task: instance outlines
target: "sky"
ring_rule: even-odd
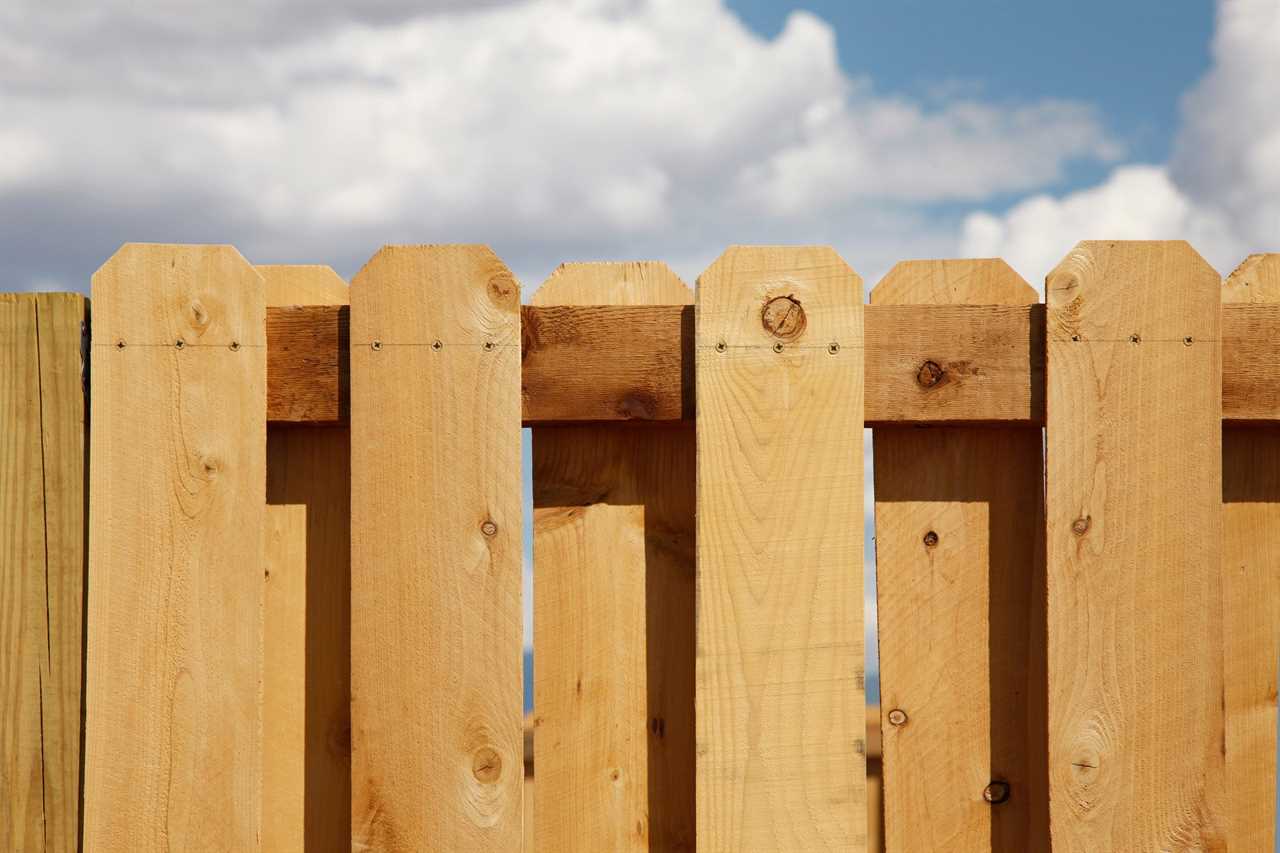
[[[230,242],[257,263],[327,263],[349,278],[382,243],[489,243],[521,279],[525,297],[563,260],[666,260],[689,284],[728,244],[817,243],[833,245],[871,286],[898,259],[1001,255],[1035,287],[1074,243],[1082,239],[1185,238],[1224,274],[1251,252],[1280,248],[1280,4],[1273,0],[1075,0],[1071,3],[1003,0],[788,3],[759,0],[239,0],[107,0],[78,4],[6,0],[0,17],[0,289],[85,290],[91,273],[124,241]]]

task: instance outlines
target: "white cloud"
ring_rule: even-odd
[[[953,244],[953,225],[934,218],[925,205],[1034,189],[1058,178],[1069,160],[1111,160],[1118,152],[1089,106],[1053,101],[1007,106],[969,98],[936,107],[878,93],[870,80],[850,78],[838,65],[832,28],[814,16],[797,12],[774,39],[758,37],[716,0],[532,0],[458,10],[456,2],[436,3],[425,14],[408,2],[385,0],[355,20],[329,0],[300,15],[298,0],[254,4],[160,3],[138,10],[121,0],[69,15],[26,0],[0,15],[0,143],[17,128],[30,135],[48,162],[18,188],[0,174],[0,223],[20,222],[19,230],[0,229],[0,247],[20,280],[63,276],[72,287],[124,240],[231,241],[255,260],[330,262],[349,273],[383,241],[489,241],[531,285],[563,259],[660,256],[691,277],[733,242],[824,242],[836,245],[869,279],[905,254],[933,254]],[[43,232],[75,233],[78,246],[71,253]]]
[[[1227,273],[1250,252],[1280,249],[1280,112],[1275,109],[1276,93],[1280,88],[1280,5],[1273,0],[1222,0],[1219,5],[1213,69],[1184,99],[1182,124],[1169,166],[1125,166],[1115,169],[1103,184],[1058,198],[1042,195],[1021,202],[1001,216],[975,212],[964,221],[960,253],[967,255],[1001,255],[1030,281],[1039,283],[1077,240],[1095,238],[1188,239],[1220,272]]]

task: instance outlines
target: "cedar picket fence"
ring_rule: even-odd
[[[347,285],[326,267],[251,266],[230,246],[126,245],[93,276],[93,309],[77,294],[0,294],[0,720],[0,850],[42,850],[359,850],[879,850],[942,851],[1270,850],[1274,846],[1280,564],[1280,255],[1252,256],[1224,282],[1185,242],[1081,242],[1047,278],[1048,305],[1000,260],[904,261],[863,299],[861,279],[829,248],[733,247],[700,277],[697,297],[661,263],[564,265],[521,307],[518,283],[498,258],[481,246],[385,247]],[[882,711],[864,716],[863,573],[863,424],[873,427]],[[521,738],[521,423],[533,429],[535,697],[530,737]]]

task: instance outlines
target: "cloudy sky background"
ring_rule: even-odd
[[[865,2],[733,0],[375,0],[358,4],[329,0],[97,2],[76,8],[46,0],[6,0],[0,17],[0,289],[85,290],[92,271],[124,241],[231,242],[254,262],[327,262],[347,277],[386,242],[485,242],[496,248],[530,292],[560,261],[655,258],[667,261],[689,281],[731,242],[833,244],[871,285],[897,260],[914,257],[1003,256],[1035,286],[1077,240],[1091,238],[1187,238],[1223,274],[1254,250],[1280,249],[1280,4],[1272,0],[1131,0],[1039,4],[1006,0]]]

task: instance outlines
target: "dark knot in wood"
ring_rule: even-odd
[[[763,307],[761,316],[763,328],[774,337],[786,341],[798,339],[804,332],[807,324],[805,313],[799,301],[790,295],[770,298]]]
[[[920,386],[924,388],[931,388],[939,384],[945,376],[945,371],[937,362],[930,360],[926,360],[919,368],[917,374],[917,381]]]

